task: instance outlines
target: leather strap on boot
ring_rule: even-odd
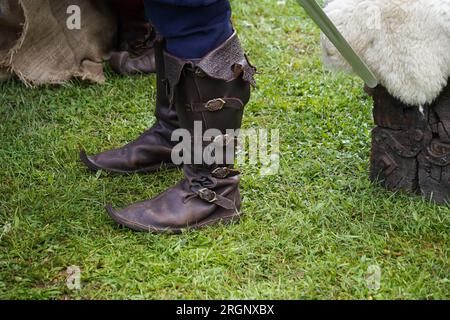
[[[236,204],[231,200],[223,196],[208,188],[199,187],[192,187],[191,190],[201,199],[209,203],[211,203],[219,206],[225,209],[232,210],[236,210]]]

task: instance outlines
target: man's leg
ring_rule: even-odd
[[[233,34],[233,30],[231,22],[231,8],[228,0],[159,0],[155,1],[151,0],[146,0],[145,5],[148,18],[151,20],[157,30],[166,40],[166,48],[169,53],[184,59],[192,59],[201,58],[209,52],[216,48],[223,43]]]
[[[234,157],[236,132],[241,126],[244,107],[250,99],[250,86],[254,83],[253,76],[256,70],[250,65],[230,24],[230,6],[228,0],[178,0],[146,1],[148,14],[156,28],[166,39],[167,43],[164,58],[169,95],[169,100],[176,109],[181,128],[190,133],[190,137],[186,147],[183,151],[185,161],[183,166],[185,178],[179,184],[153,199],[129,206],[123,210],[117,211],[110,206],[107,208],[110,215],[117,223],[138,231],[161,232],[179,232],[186,228],[197,228],[220,222],[228,222],[239,218],[241,201],[239,190],[239,173],[234,167]],[[175,2],[185,6],[174,5]]]

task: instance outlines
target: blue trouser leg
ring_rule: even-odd
[[[194,59],[201,58],[209,52],[217,47],[229,38],[233,34],[233,29],[231,23],[231,9],[229,0],[145,0],[145,4],[147,15],[158,32],[162,36],[166,39],[166,48],[169,53],[184,59]]]

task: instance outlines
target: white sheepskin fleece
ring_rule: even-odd
[[[450,0],[333,0],[324,8],[327,14],[360,56],[367,64],[375,74],[379,81],[392,95],[408,105],[419,106],[433,102],[445,87],[450,76]],[[327,38],[322,35],[322,44],[324,56],[324,62],[327,67],[350,71],[350,67]]]

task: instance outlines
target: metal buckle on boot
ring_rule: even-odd
[[[229,168],[225,167],[219,167],[215,169],[211,172],[212,176],[216,178],[223,179],[227,178],[230,173]]]
[[[226,103],[227,102],[223,99],[219,98],[208,101],[205,105],[205,107],[208,111],[213,112],[218,111],[222,109]]]
[[[227,178],[231,176],[238,175],[240,172],[238,170],[229,168],[230,167],[219,167],[215,169],[211,172],[212,176],[219,179],[223,179]]]
[[[213,191],[207,188],[203,188],[199,190],[198,189],[198,194],[201,199],[211,203],[215,202],[217,199],[217,194]]]

